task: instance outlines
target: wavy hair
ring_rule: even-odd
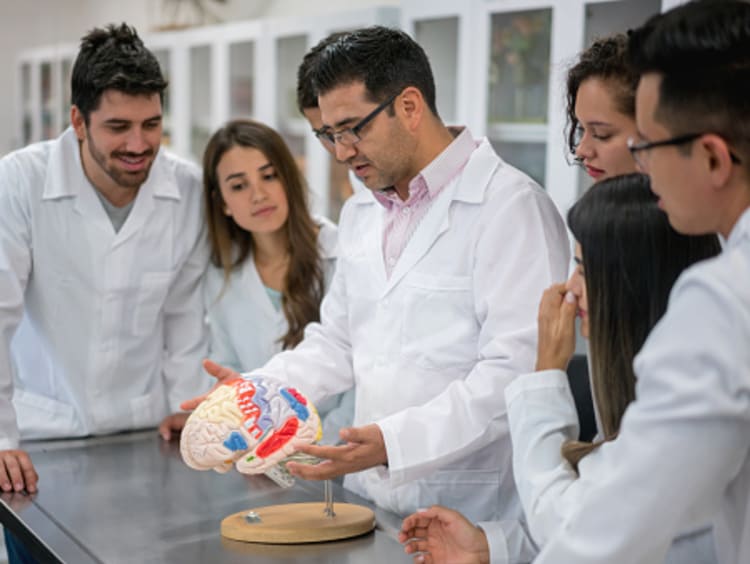
[[[569,152],[574,154],[577,146],[579,121],[574,112],[579,88],[584,81],[593,78],[604,80],[610,88],[618,111],[635,120],[635,94],[639,77],[630,64],[628,58],[628,37],[623,34],[618,34],[595,40],[592,45],[581,53],[576,63],[568,70],[566,84],[566,106],[567,124],[565,132]]]

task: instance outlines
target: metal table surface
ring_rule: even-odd
[[[282,489],[263,476],[246,477],[234,471],[224,475],[192,470],[181,461],[177,442],[166,443],[153,430],[110,437],[25,444],[40,476],[39,492],[30,496],[24,493],[0,494],[0,521],[30,545],[32,552],[44,561],[60,561],[75,564],[112,563],[282,563],[388,563],[411,562],[396,539],[400,517],[376,508],[372,504],[334,484],[335,501],[361,504],[375,509],[377,528],[373,533],[343,541],[316,544],[282,545],[251,544],[223,539],[219,533],[222,518],[239,511],[274,504],[323,500],[323,483],[298,481],[291,489]]]

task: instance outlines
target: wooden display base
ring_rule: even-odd
[[[243,511],[226,517],[221,524],[221,535],[229,539],[254,543],[281,544],[290,544],[324,542],[349,538],[361,535],[373,530],[375,526],[374,512],[367,507],[339,502],[334,505],[335,517],[329,517],[324,514],[325,502],[310,502],[268,506],[251,510],[260,517],[260,522],[252,523],[245,519],[249,511]]]

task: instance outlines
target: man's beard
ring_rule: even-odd
[[[87,143],[90,155],[102,170],[119,186],[125,188],[138,188],[147,180],[153,161],[154,149],[149,149],[139,154],[127,152],[113,152],[110,156],[110,163],[107,162],[107,158],[103,152],[99,151],[87,130]],[[123,156],[132,158],[151,157],[151,160],[145,168],[136,172],[130,172],[117,168],[113,164],[118,158]]]

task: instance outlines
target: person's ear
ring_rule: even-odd
[[[728,183],[733,171],[734,165],[732,158],[731,149],[725,139],[715,134],[710,133],[701,137],[699,141],[700,156],[704,159],[705,165],[705,170],[712,187],[716,188],[720,188],[724,186]]]
[[[86,136],[86,126],[85,119],[83,114],[76,105],[71,106],[70,118],[70,122],[74,130],[79,141],[83,141]]]
[[[394,102],[396,113],[402,117],[407,127],[410,131],[415,131],[423,119],[426,108],[426,104],[421,92],[415,87],[409,86],[398,96]]]

